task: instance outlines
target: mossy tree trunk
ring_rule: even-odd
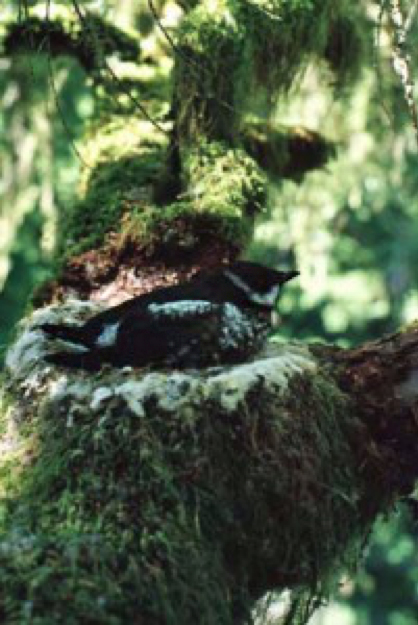
[[[136,103],[122,104],[123,84],[109,80],[105,59],[116,52],[144,69],[137,42],[78,9],[71,23],[59,17],[10,26],[4,45],[10,54],[29,41],[49,39],[49,53],[75,55],[93,77],[97,92],[109,87],[122,112],[108,108],[85,138],[85,152],[90,168],[83,173],[82,197],[65,218],[61,239],[62,272],[40,297],[43,304],[59,297],[60,305],[42,307],[26,320],[8,356],[2,421],[0,583],[0,617],[5,621],[24,623],[137,623],[143,625],[228,625],[250,622],[255,603],[266,591],[291,589],[286,622],[304,622],[318,601],[332,590],[342,570],[355,566],[377,514],[388,511],[397,499],[410,493],[417,473],[416,370],[418,351],[416,328],[353,351],[297,345],[269,347],[252,362],[231,368],[188,373],[104,370],[97,375],[55,370],[41,359],[48,345],[37,327],[46,321],[80,321],[103,306],[238,256],[250,238],[255,216],[264,208],[268,181],[288,176],[299,180],[308,169],[323,165],[332,152],[332,143],[307,130],[276,128],[269,118],[273,96],[287,92],[301,69],[312,59],[326,59],[340,83],[353,76],[361,58],[361,28],[366,20],[357,3],[316,0],[237,2],[186,2],[174,46],[174,71],[168,75],[155,60],[153,79],[129,79],[129,90],[153,117],[144,121]],[[256,120],[253,110],[263,99],[265,115]],[[67,302],[69,293],[80,298]]]
[[[10,24],[3,39],[7,55],[29,48],[54,56],[67,55],[77,59],[91,80],[97,101],[97,117],[87,132],[81,150],[85,158],[79,201],[67,211],[61,222],[59,255],[63,272],[43,295],[44,302],[55,296],[65,297],[69,292],[112,301],[147,290],[153,286],[183,278],[195,270],[221,263],[241,254],[251,238],[255,217],[266,209],[267,186],[286,177],[301,180],[307,171],[324,165],[335,152],[332,142],[307,129],[278,127],[270,119],[277,97],[287,92],[309,62],[328,63],[339,86],[354,78],[364,55],[362,33],[368,17],[349,0],[336,4],[325,0],[233,1],[182,3],[183,14],[174,37],[164,30],[173,59],[173,70],[167,70],[166,52],[144,57],[139,42],[73,2],[73,11],[53,10],[47,19],[30,13],[21,24]],[[119,80],[111,66],[111,57],[131,64]],[[157,8],[151,3],[154,20],[158,20]]]

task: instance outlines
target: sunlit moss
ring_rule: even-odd
[[[165,206],[139,206],[133,210],[123,226],[123,231],[135,239],[138,245],[147,249],[149,254],[160,250],[162,255],[169,257],[189,252],[210,241],[222,240],[237,250],[246,243],[251,235],[254,215],[263,209],[265,193],[265,177],[250,158],[242,150],[232,149],[221,143],[209,143],[184,153],[184,186],[187,190],[179,200]]]
[[[66,219],[66,227],[61,230],[61,248],[66,257],[73,255],[102,244],[107,234],[120,231],[122,216],[130,210],[135,202],[141,203],[141,196],[150,199],[144,189],[154,182],[161,167],[166,137],[157,131],[150,123],[127,117],[111,118],[107,124],[101,124],[90,130],[89,138],[86,142],[84,155],[89,165],[80,184],[82,197],[68,212]]]
[[[153,186],[160,176],[166,138],[146,124],[126,118],[126,122],[112,122],[96,137],[93,133],[90,149],[85,150],[88,159],[97,163],[83,182],[85,190],[83,199],[74,206],[68,217],[68,225],[63,232],[62,248],[67,257],[102,244],[110,232],[121,236],[121,240],[129,240],[148,255],[186,253],[209,241],[222,240],[239,250],[250,238],[255,215],[264,208],[266,177],[242,149],[233,149],[222,143],[204,143],[198,148],[184,151],[183,186],[186,190],[178,200],[164,205],[157,205],[153,199]]]

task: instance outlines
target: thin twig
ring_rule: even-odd
[[[75,144],[74,137],[65,117],[62,107],[58,91],[56,87],[53,68],[51,50],[49,31],[50,29],[50,14],[51,0],[47,0],[46,5],[45,21],[47,34],[47,58],[48,80],[54,100],[55,107],[58,113],[61,123],[68,138],[71,148],[84,167],[88,169],[94,169],[90,164],[89,165]]]
[[[89,23],[81,10],[77,0],[70,0],[78,17],[86,32],[91,34],[94,40],[96,50],[99,52],[103,66],[118,85],[122,92],[129,97],[129,98],[142,114],[156,129],[165,134],[169,134],[169,132],[160,125],[148,112],[139,100],[133,96],[129,89],[125,87],[119,78],[111,67],[107,62],[99,39],[93,25]]]

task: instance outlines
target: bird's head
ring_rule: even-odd
[[[224,270],[224,274],[245,296],[252,304],[265,309],[273,309],[283,285],[290,280],[299,275],[299,271],[278,271],[253,262],[245,261],[237,261]]]

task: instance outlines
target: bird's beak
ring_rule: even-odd
[[[285,272],[284,274],[283,283],[285,283],[301,274],[299,273],[301,272],[295,270],[293,271]]]

